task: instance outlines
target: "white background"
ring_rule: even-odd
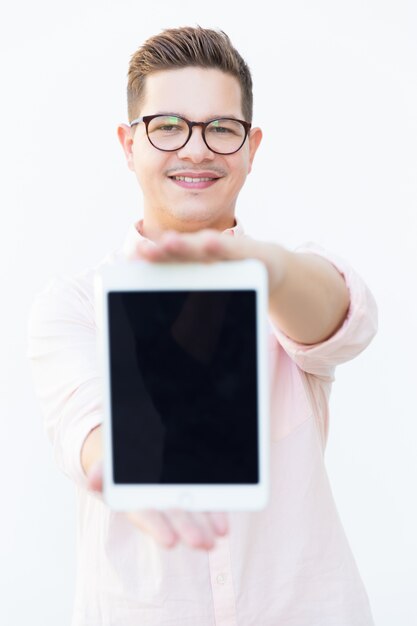
[[[273,239],[290,248],[310,239],[348,259],[370,285],[380,307],[379,335],[362,355],[338,369],[331,402],[332,413],[327,463],[336,502],[370,598],[377,626],[411,626],[417,624],[416,458],[416,343],[417,59],[417,9],[413,0],[290,1],[243,3],[212,0],[208,3],[75,0],[69,3],[40,0],[10,3],[0,18],[1,251],[0,365],[1,369],[0,473],[2,506],[0,520],[0,622],[9,626],[64,626],[70,622],[74,589],[75,505],[72,484],[55,469],[33,391],[25,352],[27,315],[35,293],[55,274],[71,273],[91,265],[120,243],[129,225],[141,216],[141,198],[135,176],[127,168],[116,134],[117,124],[126,120],[126,75],[130,56],[146,38],[166,27],[198,24],[225,30],[249,64],[254,78],[255,107],[254,124],[263,127],[264,139],[240,199],[238,212],[247,232],[261,239]]]

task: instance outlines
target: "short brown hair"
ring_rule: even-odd
[[[129,122],[138,117],[144,98],[146,76],[159,70],[176,69],[191,66],[219,69],[236,77],[241,87],[242,99],[242,111],[246,121],[252,122],[253,106],[252,80],[250,71],[248,66],[236,49],[232,45],[230,39],[224,32],[207,29],[198,26],[169,29],[165,29],[161,33],[150,38],[132,55],[129,66],[127,94]]]

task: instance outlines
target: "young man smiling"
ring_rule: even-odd
[[[122,124],[118,130],[119,138],[125,152],[129,168],[135,172],[143,192],[144,204],[143,234],[156,240],[162,232],[170,229],[182,232],[193,232],[207,227],[222,231],[233,226],[235,222],[235,207],[238,194],[250,170],[255,153],[263,135],[258,127],[251,129],[241,148],[231,154],[217,154],[211,150],[203,139],[201,126],[193,126],[189,141],[177,151],[164,151],[156,149],[147,138],[146,125],[141,122],[131,127]],[[171,115],[171,123],[177,123],[176,115],[189,120],[206,121],[227,118],[245,121],[245,116],[242,110],[242,90],[236,77],[219,69],[188,66],[176,69],[158,70],[147,75],[143,95],[136,104],[134,111],[146,116],[164,113]],[[222,139],[213,135],[223,133],[244,138],[246,130],[242,124],[234,124],[241,129],[233,132],[232,121],[226,126],[211,126],[205,130],[205,137],[221,143]],[[166,143],[174,141],[178,135],[185,140],[190,132],[187,125],[182,123],[178,131],[166,131],[175,133],[173,138],[165,138]],[[148,135],[151,140],[158,132],[159,120],[151,120],[148,126]]]
[[[344,261],[312,244],[291,252],[280,244],[255,241],[244,235],[236,216],[236,202],[263,136],[260,129],[252,126],[252,84],[249,69],[224,33],[200,28],[170,29],[148,40],[131,58],[128,87],[129,123],[118,126],[118,135],[129,167],[135,174],[143,193],[143,217],[130,230],[123,247],[107,258],[140,258],[155,262],[200,261],[258,258],[267,266],[269,283],[271,410],[271,493],[268,508],[258,513],[204,513],[141,511],[127,515],[111,512],[94,492],[100,492],[102,479],[101,404],[99,370],[95,345],[93,269],[70,280],[57,280],[37,297],[30,320],[29,347],[36,387],[59,465],[78,485],[78,579],[73,626],[131,626],[139,624],[206,626],[218,625],[367,626],[373,624],[368,600],[337,514],[328,481],[323,458],[328,429],[328,402],[335,366],[358,355],[369,343],[376,331],[376,305],[367,287]]]

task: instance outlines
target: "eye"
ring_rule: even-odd
[[[208,132],[213,135],[221,136],[226,137],[237,136],[241,137],[244,132],[244,129],[240,122],[230,119],[221,119],[219,120],[214,120],[207,128]]]
[[[181,118],[174,116],[158,116],[153,119],[150,123],[148,129],[150,133],[156,133],[168,135],[169,134],[175,134],[183,132],[188,129],[185,123]]]
[[[156,129],[159,130],[169,132],[181,130],[181,126],[173,124],[165,124],[160,126]]]
[[[233,132],[231,129],[224,126],[216,126],[214,125],[209,127],[210,132],[212,132],[215,134],[225,134]]]

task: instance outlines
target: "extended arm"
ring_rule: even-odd
[[[330,262],[316,254],[292,252],[277,244],[256,241],[246,237],[231,237],[223,236],[215,231],[208,230],[193,234],[165,233],[154,247],[138,241],[136,257],[158,262],[181,261],[200,261],[240,260],[248,258],[255,258],[263,261],[268,271],[269,287],[269,311],[272,321],[288,336],[299,343],[308,344],[318,343],[330,337],[342,324],[349,308],[349,293],[342,276]]]
[[[312,344],[323,341],[333,334],[344,321],[349,307],[349,293],[342,276],[331,263],[315,254],[293,253],[276,244],[258,242],[245,237],[237,238],[224,237],[214,231],[205,231],[195,234],[180,235],[176,233],[169,233],[162,237],[156,246],[138,245],[136,257],[154,261],[197,261],[236,260],[255,257],[264,263],[268,271],[269,289],[269,312],[272,320],[280,330],[299,343]],[[220,514],[199,514],[198,521],[188,513],[179,511],[162,513],[154,511],[143,511],[130,515],[130,520],[142,530],[151,534],[164,545],[173,546],[180,538],[187,543],[196,547],[212,547],[215,534],[223,534],[227,528],[226,519]],[[88,477],[90,488],[100,490],[102,486],[102,439],[101,426],[91,431],[84,443],[81,455],[82,466]]]
[[[316,344],[324,341],[334,334],[343,323],[349,308],[349,293],[343,278],[336,268],[327,260],[314,254],[288,252],[279,246],[272,245],[271,249],[265,249],[263,253],[266,257],[265,262],[269,270],[270,282],[270,316],[275,325],[296,342],[304,344]]]

